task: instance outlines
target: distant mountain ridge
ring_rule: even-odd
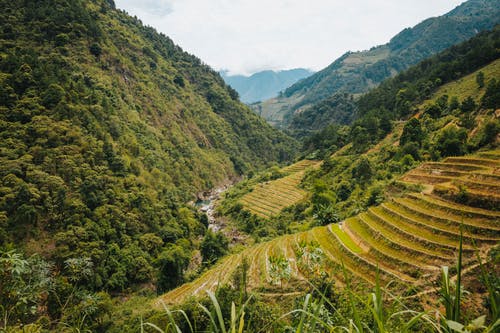
[[[229,75],[224,70],[220,73],[226,83],[235,89],[239,93],[241,101],[245,103],[253,103],[278,96],[280,92],[289,87],[298,81],[313,74],[315,72],[301,68],[277,71],[267,70],[255,73],[250,76],[238,75]]]
[[[391,39],[389,43],[371,48],[370,50],[357,52],[347,52],[324,69],[298,82],[285,90],[283,96],[263,102],[253,106],[254,110],[271,123],[278,126],[286,127],[293,122],[293,118],[304,111],[308,113],[309,123],[315,123],[311,116],[315,114],[315,109],[322,109],[322,118],[327,110],[330,114],[331,122],[338,122],[340,118],[350,122],[352,117],[337,117],[336,102],[329,106],[327,99],[336,93],[359,95],[378,85],[381,81],[446,48],[468,39],[481,31],[492,28],[496,24],[500,22],[500,0],[469,0],[442,16],[427,19],[412,28],[406,28]],[[319,123],[323,126],[328,124],[324,122]],[[339,110],[344,115],[346,110]]]

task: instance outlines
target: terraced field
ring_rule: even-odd
[[[281,170],[289,175],[282,178],[264,183],[259,184],[249,193],[242,197],[240,201],[247,210],[258,216],[266,219],[278,214],[281,210],[298,202],[304,199],[308,193],[298,187],[304,175],[306,169],[312,167],[317,167],[321,162],[310,160],[302,160]]]
[[[305,246],[313,248],[323,256],[316,271],[329,271],[341,285],[343,280],[342,266],[350,272],[352,276],[368,283],[374,283],[378,269],[382,283],[396,282],[399,287],[411,287],[417,291],[429,290],[433,281],[438,278],[441,265],[455,265],[461,229],[463,233],[465,271],[474,265],[478,254],[484,259],[489,250],[500,242],[500,213],[499,209],[500,169],[500,149],[465,157],[448,158],[438,163],[426,163],[402,176],[403,181],[426,185],[426,191],[393,198],[376,207],[338,224],[315,228],[306,232],[281,237],[269,242],[258,244],[239,253],[228,257],[198,279],[162,296],[167,303],[179,302],[191,296],[201,295],[203,290],[216,288],[218,284],[228,283],[238,264],[246,257],[249,264],[249,288],[264,293],[270,290],[282,291],[270,277],[269,256],[282,256],[288,260],[290,269],[289,284],[295,280],[294,286],[311,274],[304,260]],[[481,198],[481,202],[490,204],[488,209],[464,203],[464,193]],[[302,172],[300,166],[290,166],[299,170],[291,175]]]

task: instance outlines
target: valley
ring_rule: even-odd
[[[160,298],[168,304],[178,303],[194,295],[202,296],[206,290],[215,291],[219,286],[230,282],[230,277],[244,258],[250,259],[248,269],[249,279],[248,288],[257,292],[286,291],[288,283],[296,287],[295,280],[302,281],[310,276],[310,267],[303,260],[305,248],[317,248],[322,254],[320,270],[331,272],[341,282],[344,278],[340,266],[345,267],[350,274],[374,286],[377,272],[383,285],[391,281],[404,289],[411,286],[414,293],[433,289],[433,284],[439,277],[441,266],[453,266],[458,252],[460,235],[463,234],[464,270],[478,266],[478,258],[484,261],[489,249],[500,241],[500,219],[498,189],[500,185],[500,150],[459,158],[449,158],[440,163],[427,163],[403,175],[401,181],[432,187],[420,192],[411,192],[391,197],[384,203],[341,223],[315,228],[309,231],[280,237],[274,240],[259,244],[227,258],[193,282],[171,291]],[[271,256],[284,257],[291,272],[284,288],[274,283],[269,270]],[[466,198],[458,198],[458,187],[467,183]],[[282,187],[281,194],[289,193],[288,189]],[[256,214],[264,214],[252,206]],[[478,208],[484,205],[491,208]]]
[[[215,69],[139,18],[116,7],[114,0],[0,0],[0,269],[0,331],[8,333],[93,332],[191,332],[353,332],[494,333],[500,325],[500,33],[498,0],[468,0],[443,16],[430,18],[397,34],[389,43],[362,52],[348,52],[315,75],[303,69],[275,73],[269,71],[249,79],[247,96],[237,92]],[[271,91],[264,82],[290,82],[288,88],[273,99],[250,105],[243,104]],[[165,21],[194,3],[175,2],[172,6],[162,3]],[[221,57],[226,49],[206,43]]]

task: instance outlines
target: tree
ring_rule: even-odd
[[[480,141],[480,145],[483,146],[492,143],[494,143],[497,137],[500,132],[500,122],[497,120],[494,120],[487,122],[484,127],[482,132],[482,136]]]
[[[414,160],[421,160],[420,149],[419,151],[420,146],[415,142],[409,142],[400,147],[400,149],[398,155],[403,157],[407,155],[411,156]]]
[[[0,252],[0,314],[3,321],[2,325],[5,330],[11,321],[18,320],[25,322],[28,317],[36,314],[38,305],[40,304],[49,290],[52,281],[51,274],[51,267],[47,262],[36,256],[25,258],[22,254],[15,251],[9,251],[5,252]]]
[[[308,278],[313,278],[320,274],[322,265],[325,259],[324,253],[318,243],[314,242],[310,242],[300,241],[296,247],[297,260],[297,264],[302,272],[307,273]]]
[[[442,131],[438,138],[436,145],[438,150],[441,154],[441,156],[457,156],[462,155],[467,151],[465,146],[467,138],[467,133],[465,129],[451,126]]]
[[[89,49],[91,53],[92,54],[97,58],[101,55],[102,51],[102,50],[101,46],[97,43],[93,43],[90,47]]]
[[[485,83],[484,78],[484,74],[481,70],[476,76],[476,83],[478,84],[479,88],[483,88]]]
[[[56,84],[51,84],[44,93],[42,102],[44,106],[48,107],[46,108],[51,108],[57,105],[61,100],[64,96],[65,92],[63,88],[60,85]]]
[[[188,266],[190,259],[190,253],[180,246],[176,244],[170,244],[159,254],[156,264],[159,268],[157,287],[158,294],[171,289],[181,284],[184,279],[184,271]]]
[[[475,110],[477,106],[475,101],[474,100],[471,96],[468,96],[462,103],[460,107],[460,110],[461,108],[462,112],[467,113],[473,112]]]
[[[291,276],[291,269],[289,260],[282,255],[277,256],[271,256],[268,258],[269,268],[269,274],[271,278],[273,283],[279,283],[282,290],[283,288],[283,282],[290,280]]]
[[[433,118],[437,118],[441,116],[442,111],[441,107],[437,104],[433,104],[429,106],[425,109],[425,111],[428,115]]]
[[[500,80],[492,79],[488,84],[484,95],[481,100],[481,105],[485,108],[491,109],[495,109],[500,107]]]
[[[337,197],[340,201],[345,201],[348,199],[351,194],[352,190],[352,184],[348,182],[345,180],[344,180],[340,182],[336,189],[336,193]]]
[[[319,206],[319,207],[316,214],[315,215],[316,221],[317,219],[318,224],[323,226],[326,225],[339,222],[341,220],[337,210],[334,205],[330,204],[328,205],[323,205]]]
[[[215,233],[209,229],[206,234],[201,244],[200,249],[203,260],[204,265],[209,266],[214,263],[218,259],[227,253],[229,243],[226,237],[220,232]]]
[[[448,102],[449,98],[447,94],[440,96],[436,101],[436,105],[440,106],[439,107],[442,111],[447,109],[448,107]]]
[[[368,134],[366,128],[365,128],[361,126],[355,126],[351,131],[351,140],[353,145],[353,149],[357,152],[361,152],[365,150],[370,142]]]
[[[363,183],[371,179],[373,172],[372,167],[370,162],[367,158],[363,157],[362,157],[352,170],[352,177],[359,181],[357,182]]]
[[[411,118],[404,126],[402,134],[400,138],[400,146],[404,146],[406,144],[411,142],[416,144],[420,147],[422,142],[424,138],[424,133],[422,129],[420,121],[416,118]]]
[[[56,36],[55,43],[56,46],[63,46],[70,42],[70,37],[66,34],[65,33],[61,33]]]
[[[449,111],[452,111],[458,109],[460,107],[460,103],[457,96],[452,96],[450,100],[450,102],[448,106]]]

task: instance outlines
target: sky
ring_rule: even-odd
[[[238,74],[249,75],[262,70],[279,70],[297,68],[305,68],[317,71],[327,66],[337,58],[348,51],[366,50],[374,46],[387,43],[393,36],[406,27],[412,27],[427,18],[441,15],[453,9],[465,0],[250,0],[115,0],[116,6],[141,19],[144,24],[155,28],[168,36],[186,51],[195,55],[216,70],[228,70],[230,74]]]

